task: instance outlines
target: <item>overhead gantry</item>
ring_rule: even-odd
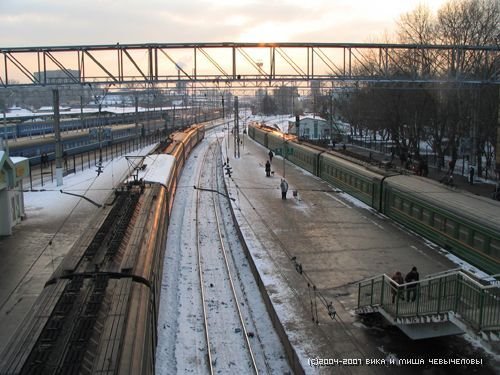
[[[177,87],[196,83],[203,87],[231,89],[268,87],[283,85],[301,85],[310,81],[353,82],[363,81],[424,83],[455,82],[476,84],[481,83],[500,84],[500,46],[475,46],[396,44],[330,43],[169,43],[117,44],[110,45],[92,45],[0,48],[0,87],[25,86],[90,85],[94,84],[132,87],[139,84],[152,84],[167,87]],[[61,72],[57,78],[50,75],[53,70]]]

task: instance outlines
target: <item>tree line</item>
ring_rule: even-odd
[[[446,75],[451,78],[447,83],[434,84],[420,83],[364,84],[344,94],[336,103],[336,110],[360,132],[367,129],[377,132],[393,142],[399,152],[407,152],[417,159],[422,158],[420,146],[427,142],[438,157],[438,165],[444,166],[445,154],[454,162],[459,158],[475,160],[478,174],[482,175],[483,167],[492,165],[496,142],[499,111],[499,87],[483,79],[489,74],[498,74],[500,63],[498,50],[490,57],[481,52],[457,52],[449,71],[428,71],[426,67],[436,66],[435,61],[440,58],[439,51],[422,48],[414,53],[395,57],[388,68],[397,77],[406,76],[426,79],[432,74]],[[477,46],[498,46],[500,35],[500,0],[452,0],[444,4],[434,15],[427,7],[421,5],[411,12],[401,16],[397,26],[397,44]],[[419,61],[419,71],[415,71],[415,58]],[[476,78],[476,83],[466,83],[465,77],[469,80]]]

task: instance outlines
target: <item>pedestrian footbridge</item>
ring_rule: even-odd
[[[477,280],[471,275],[461,270],[451,270],[442,273],[431,275],[417,282],[398,284],[385,274],[361,281],[358,285],[358,307],[356,311],[358,314],[379,313],[385,317],[390,323],[397,326],[408,336],[413,339],[419,339],[463,333],[471,329],[480,334],[487,340],[500,341],[500,285],[497,281],[487,284]],[[416,292],[416,297],[414,301],[407,299],[407,291],[413,287]],[[393,293],[395,297],[393,303]]]

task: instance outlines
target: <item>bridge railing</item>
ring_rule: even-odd
[[[358,284],[358,308],[369,306],[382,308],[395,319],[427,316],[431,317],[439,314],[451,312],[475,329],[482,330],[500,330],[500,288],[496,285],[483,285],[460,270],[452,273],[425,278],[417,282],[398,284],[387,275],[383,274],[363,281]]]

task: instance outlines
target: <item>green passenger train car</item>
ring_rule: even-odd
[[[500,274],[500,207],[490,199],[469,194],[446,189],[434,181],[415,176],[395,176],[384,180],[383,213],[443,247],[459,257],[492,274]]]
[[[360,200],[366,204],[378,210],[380,206],[380,185],[384,176],[371,171],[362,165],[358,165],[334,156],[330,154],[324,154],[320,159],[320,172],[318,176],[328,182]]]

